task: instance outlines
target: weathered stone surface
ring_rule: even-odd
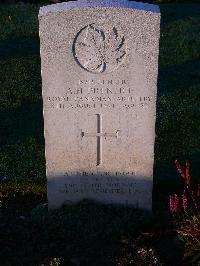
[[[160,14],[157,6],[133,2],[117,0],[117,1],[75,1],[42,7],[39,16],[43,91],[47,175],[48,183],[48,198],[50,208],[57,207],[64,203],[71,202],[77,202],[83,199],[89,199],[104,203],[111,204],[129,205],[151,210],[152,196],[155,126],[157,79],[159,44]]]

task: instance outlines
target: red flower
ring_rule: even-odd
[[[187,214],[188,208],[188,202],[186,192],[184,189],[182,196],[182,205],[185,213],[186,212]]]
[[[177,212],[178,211],[179,201],[178,196],[176,193],[174,196],[170,195],[170,212]]]
[[[186,160],[186,170],[185,177],[185,181],[188,186],[190,186],[191,180],[190,173],[189,175],[190,167],[189,162],[190,161]]]
[[[190,170],[189,162],[190,161],[186,160],[186,171],[184,172],[181,167],[179,162],[177,161],[179,160],[175,160],[175,164],[178,172],[182,177],[186,186],[189,187],[190,187],[191,179],[189,172]]]
[[[197,196],[200,196],[200,184],[198,184],[197,192]]]

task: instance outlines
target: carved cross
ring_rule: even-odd
[[[96,114],[97,118],[97,133],[88,133],[82,132],[82,137],[96,137],[97,139],[97,166],[101,165],[102,163],[102,139],[104,136],[105,140],[107,137],[111,137],[118,138],[119,130],[118,130],[114,133],[107,133],[103,132],[102,127],[102,114]]]

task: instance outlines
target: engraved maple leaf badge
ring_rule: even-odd
[[[95,73],[110,72],[117,68],[123,60],[126,54],[126,49],[125,40],[124,36],[120,35],[115,27],[110,28],[110,29],[105,31],[97,28],[94,24],[90,24],[79,32],[75,40],[74,45],[74,55],[76,60],[79,65],[88,71]]]

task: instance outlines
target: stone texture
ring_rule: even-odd
[[[84,199],[88,199],[108,204],[127,205],[151,210],[152,200],[153,171],[155,128],[157,82],[160,24],[160,15],[158,7],[153,5],[118,0],[118,1],[75,1],[42,7],[39,16],[44,113],[46,160],[48,187],[48,199],[50,208],[55,208],[64,203],[74,203]]]

